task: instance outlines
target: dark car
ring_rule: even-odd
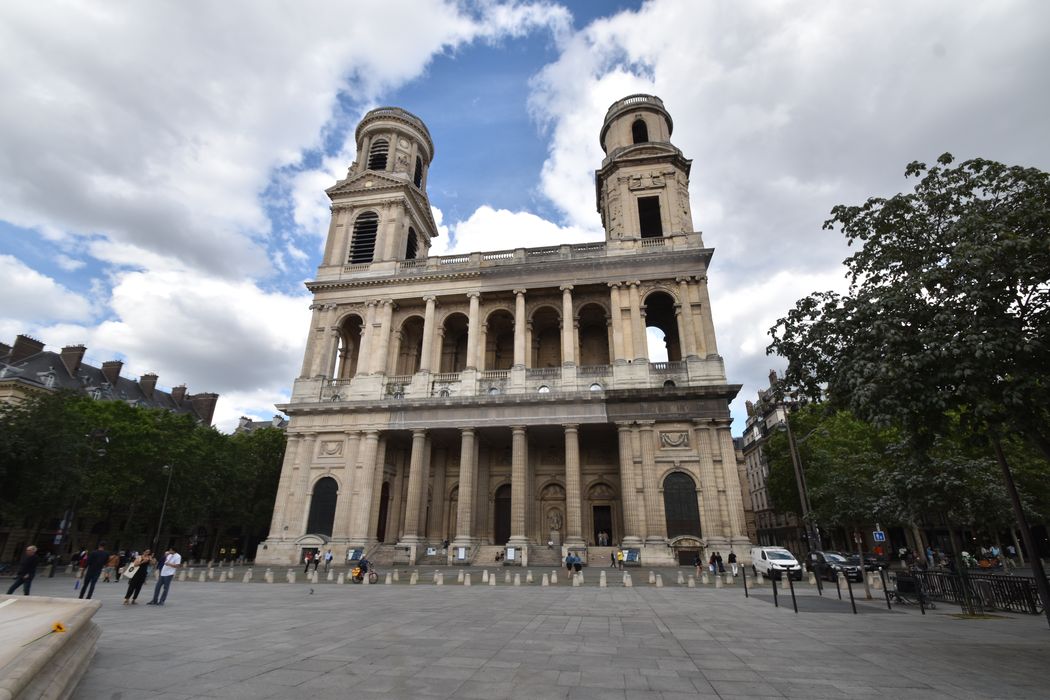
[[[887,563],[884,558],[872,553],[863,552],[864,568],[867,571],[876,571],[881,567],[886,567]],[[859,560],[857,553],[852,553],[846,557],[850,564],[854,566],[858,566]]]
[[[860,569],[855,562],[850,563],[845,555],[839,552],[827,551],[811,551],[806,558],[806,570],[816,572],[823,580],[834,581],[840,570],[848,580],[855,582],[861,582],[862,576]]]

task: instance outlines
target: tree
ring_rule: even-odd
[[[1025,439],[1050,461],[1050,413],[1043,394],[1050,386],[1050,174],[1037,170],[975,158],[952,168],[953,157],[945,153],[933,168],[914,161],[905,174],[921,178],[911,193],[872,199],[859,206],[835,206],[824,229],[841,229],[849,244],[861,246],[847,261],[849,293],[817,292],[802,300],[770,330],[773,341],[767,350],[788,358],[787,381],[809,396],[826,392],[831,401],[880,426],[898,425],[918,454],[928,453],[938,437],[949,433],[955,419],[969,435],[982,440],[999,463],[1028,552],[1035,551],[1002,442],[1014,435]],[[1050,621],[1050,590],[1037,556],[1032,565]]]

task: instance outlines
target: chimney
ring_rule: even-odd
[[[218,394],[212,393],[203,393],[201,394],[191,395],[189,399],[194,411],[205,425],[211,425],[215,406],[218,398]]]
[[[755,410],[754,403],[749,400],[745,402],[747,415],[750,416],[754,415],[754,408]]]
[[[107,382],[112,386],[116,386],[123,365],[122,361],[116,360],[103,362],[101,370]]]
[[[70,377],[74,377],[83,359],[86,350],[85,345],[74,345],[63,347],[60,354],[60,357]]]
[[[140,377],[139,384],[140,389],[148,399],[152,400],[154,395],[154,391],[159,376],[154,373],[146,373]]]
[[[776,386],[778,380],[776,371],[771,369],[769,373],[769,383],[771,388]]]
[[[11,350],[11,346],[4,343],[0,343],[0,360],[4,360]]]
[[[180,385],[175,387],[171,391],[171,395],[173,399],[177,405],[181,405],[185,398],[187,389],[185,385]]]
[[[271,422],[273,428],[280,428],[283,418],[281,415],[274,415]]]
[[[250,422],[251,424],[251,419],[245,416],[241,416],[238,421],[238,430],[243,430]]]
[[[28,336],[21,334],[17,336],[9,357],[7,361],[13,364],[20,361],[37,354],[43,351],[45,344]]]

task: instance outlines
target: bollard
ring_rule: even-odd
[[[663,576],[658,574],[656,577],[655,583],[656,587],[663,587],[664,585],[662,577]]]
[[[439,586],[443,585],[443,581],[444,577],[443,572],[437,571],[439,572],[435,572],[435,584]]]
[[[399,577],[399,572],[396,568],[393,571],[393,581],[395,582],[399,582],[400,578]]]
[[[558,574],[556,570],[551,572],[551,584],[553,585],[557,585],[558,583]]]
[[[330,568],[326,575],[326,581],[330,582],[334,580],[334,570]]]
[[[541,586],[544,587],[548,587],[549,585],[549,576],[547,573],[543,573],[541,579]]]
[[[716,589],[720,589],[724,586],[723,585],[722,577],[717,574],[714,575],[715,587]]]
[[[252,577],[252,571],[250,570],[243,575],[243,583],[248,583],[251,581]]]
[[[654,585],[655,581],[655,574],[654,572],[650,570],[649,573],[649,583]]]
[[[579,580],[581,586],[585,583],[584,575],[582,571],[578,573],[577,572],[576,576]]]
[[[892,610],[892,607],[890,598],[890,594],[886,585],[885,584],[885,570],[880,566],[878,571],[879,575],[878,582],[879,580],[879,586],[884,592],[886,602],[888,610]]]
[[[199,581],[203,583],[204,582],[206,581],[206,573],[202,570],[199,577]]]
[[[458,572],[457,578],[457,582],[461,584],[463,583],[464,579],[464,572],[461,568]]]
[[[599,580],[599,588],[607,588],[607,577],[606,572],[603,568],[600,573]]]
[[[772,588],[773,594],[773,598],[775,607],[779,607],[778,593],[777,584],[777,579],[773,576],[771,570],[771,574],[769,580]]]
[[[580,575],[576,574],[578,575],[573,576],[572,579],[572,586],[575,587],[579,587],[581,584],[580,579]]]
[[[505,573],[505,583],[510,585],[511,581],[511,573],[508,569]]]
[[[319,580],[318,573],[316,570],[311,573],[310,578],[310,582],[314,584],[317,584]]]
[[[529,584],[533,583],[534,579],[531,570],[528,570],[526,573],[525,583]]]
[[[222,571],[219,578],[219,583],[221,583],[226,582],[227,578],[227,573],[224,571]]]
[[[623,577],[623,587],[633,587],[632,578],[628,572],[624,572]]]
[[[391,572],[387,572],[384,583],[386,585],[392,585],[393,581],[393,577]]]
[[[336,582],[339,585],[343,585],[345,582],[345,572],[340,572],[337,577]]]
[[[187,577],[187,572],[184,570],[179,573],[178,581],[179,579],[180,583],[182,581],[186,581]]]
[[[434,570],[432,578],[432,582],[436,584],[438,576],[438,572]]]
[[[410,574],[409,585],[413,586],[418,584],[418,572],[414,571]]]
[[[788,572],[787,576],[791,595],[794,612],[798,614],[797,602],[791,574]]]
[[[748,589],[746,572],[741,571],[741,579],[743,586],[745,598],[749,598],[749,594]]]
[[[364,585],[371,585],[370,577],[371,571],[369,573],[365,574],[362,575],[362,579],[361,583]]]
[[[487,569],[485,569],[484,571],[483,569],[481,581],[483,584],[487,584],[489,578],[489,574]]]
[[[846,582],[850,600],[852,608],[853,614],[857,614],[857,610],[853,593],[852,589],[852,585],[849,578],[845,578]]]
[[[489,582],[488,582],[490,587],[496,586],[496,578],[495,574],[494,574],[489,577]]]
[[[763,584],[762,575],[755,573],[752,578],[752,588],[760,588]]]
[[[726,573],[724,577],[725,579],[725,584],[728,585],[733,585],[734,583],[734,579],[731,573]]]
[[[268,568],[264,573],[264,579],[266,583],[274,583],[274,576],[272,570]]]
[[[709,584],[709,577],[707,571],[703,571],[701,578],[701,583],[705,586]]]
[[[842,600],[841,583],[843,578],[841,572],[838,572],[835,577],[836,586],[839,600]]]
[[[207,578],[210,580],[214,579],[214,569],[210,567],[209,567],[207,571]]]
[[[696,586],[696,581],[694,575],[689,575],[687,581],[687,587],[690,588],[695,588]]]
[[[808,581],[809,585],[813,586],[817,586],[817,582],[815,574],[813,571],[810,571],[808,577]]]
[[[878,575],[873,573],[873,582],[872,587],[877,590],[883,590],[884,588],[882,578],[882,569],[880,566]]]
[[[471,574],[467,571],[464,576],[463,583],[463,585],[468,587],[472,585],[471,582]]]
[[[517,587],[521,585],[521,578],[520,573],[515,573],[514,576],[513,581],[513,585]]]
[[[684,576],[683,572],[679,570],[677,573],[677,579],[676,584],[681,585],[685,584]]]

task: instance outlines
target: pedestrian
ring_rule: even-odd
[[[617,550],[616,555],[618,569],[622,571],[624,564],[624,554],[623,550]]]
[[[166,550],[164,558],[160,566],[160,575],[156,584],[152,600],[147,605],[158,605],[163,606],[166,600],[170,587],[171,582],[177,570],[181,565],[182,561],[181,556],[176,552],[174,548],[170,547]]]
[[[333,554],[331,549],[328,549],[325,554],[324,557],[325,572],[328,573],[330,569],[331,563],[333,559]]]
[[[103,582],[111,582],[112,578],[116,574],[116,569],[119,564],[120,557],[116,552],[112,552],[108,558],[105,566],[103,570]]]
[[[571,575],[573,567],[573,559],[574,559],[573,555],[570,551],[565,558],[566,570]]]
[[[926,558],[930,568],[934,568],[935,564],[934,552],[931,545],[926,546]]]
[[[146,579],[150,570],[150,566],[156,563],[152,556],[152,551],[146,548],[141,555],[131,560],[124,572],[128,582],[128,588],[123,603],[125,605],[132,605],[137,604],[137,598]]]
[[[77,558],[77,568],[76,577],[81,580],[83,579],[87,564],[88,551],[84,550],[81,550]]]
[[[7,595],[13,595],[16,590],[21,587],[25,596],[30,595],[30,589],[36,570],[38,564],[37,547],[30,544],[25,550],[19,561],[19,566],[13,583],[7,591]]]
[[[617,568],[617,552],[614,550],[610,552],[610,568]]]
[[[313,565],[315,574],[318,569],[322,556],[319,549],[314,551]]]
[[[696,571],[696,577],[699,578],[701,574],[702,559],[698,550],[694,558],[693,564]]]
[[[737,558],[734,551],[732,549],[728,556],[728,562],[730,566],[733,577],[737,577],[738,573],[738,567]]]
[[[725,570],[722,556],[719,552],[715,552],[715,557],[717,568],[718,573],[725,573]]]
[[[580,573],[582,569],[582,559],[577,555],[573,553],[573,569],[576,573]]]
[[[313,550],[309,550],[305,553],[304,558],[305,563],[304,574],[309,573],[309,568],[313,558]]]
[[[87,556],[83,581],[79,597],[81,599],[91,599],[98,579],[107,563],[109,559],[110,555],[105,549],[105,544],[101,541],[97,546],[96,550]]]
[[[717,569],[716,568],[717,564],[716,563],[716,553],[712,552],[709,558],[708,563],[709,570],[712,575],[716,573]]]

